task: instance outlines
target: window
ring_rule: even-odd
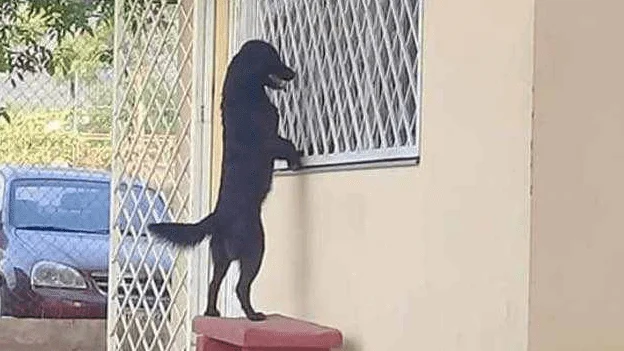
[[[347,0],[325,1],[291,0],[246,0],[244,6],[255,6],[252,10],[243,8],[242,12],[250,17],[240,21],[242,27],[251,24],[255,27],[245,36],[265,39],[276,46],[287,63],[298,71],[298,77],[286,93],[279,92],[271,93],[281,113],[280,134],[294,141],[297,146],[305,150],[306,165],[317,166],[409,159],[417,160],[419,155],[420,54],[420,0]]]
[[[12,187],[10,203],[10,224],[19,227],[57,227],[103,234],[108,234],[110,205],[110,182],[55,179],[20,179],[12,182]],[[128,221],[125,217],[118,219],[118,225],[121,230],[126,230],[129,223],[131,232],[141,234],[142,223],[152,223],[161,218],[165,221],[170,219],[165,209],[165,205],[160,196],[153,190],[140,185],[134,185],[130,196],[125,198],[122,208],[132,219]],[[127,185],[123,183],[120,187],[120,192],[127,193]]]
[[[18,227],[56,227],[104,234],[108,233],[109,193],[109,184],[104,182],[50,179],[24,179],[13,181],[11,186],[10,211],[9,221],[11,225]]]

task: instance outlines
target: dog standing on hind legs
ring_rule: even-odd
[[[240,276],[236,289],[236,293],[247,318],[255,321],[264,320],[267,316],[253,309],[250,299],[251,286],[260,269],[264,253],[264,232],[261,216],[261,206],[271,187],[274,159],[286,160],[290,169],[299,169],[301,155],[292,142],[278,136],[278,111],[267,96],[265,88],[282,90],[296,75],[281,59],[276,49],[265,41],[253,40],[245,43],[230,63],[226,75],[222,93],[223,157],[221,177],[217,203],[213,212],[197,223],[156,223],[148,225],[148,230],[157,238],[181,247],[192,247],[211,236],[210,248],[214,264],[213,278],[209,285],[208,304],[204,316],[220,316],[216,302],[221,283],[232,261],[238,260],[240,264]]]

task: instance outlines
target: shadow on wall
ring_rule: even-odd
[[[345,351],[360,351],[363,349],[362,348],[358,341],[357,341],[353,339],[344,337],[344,344],[342,349],[340,350]]]

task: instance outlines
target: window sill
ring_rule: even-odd
[[[347,162],[339,164],[331,164],[305,165],[305,158],[304,161],[304,166],[300,169],[296,171],[287,170],[285,161],[283,162],[278,161],[275,163],[276,169],[274,174],[277,176],[294,176],[304,174],[324,173],[350,171],[393,168],[400,167],[412,167],[420,165],[420,157],[410,157],[408,158],[404,158],[389,160],[380,160],[356,162]]]

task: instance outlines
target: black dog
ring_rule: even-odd
[[[300,168],[300,154],[291,142],[278,136],[278,111],[266,95],[265,88],[283,89],[286,83],[295,77],[295,72],[283,63],[274,47],[263,41],[254,40],[245,43],[229,65],[223,87],[222,114],[224,148],[221,179],[217,205],[212,213],[196,224],[170,223],[150,224],[147,229],[157,237],[180,246],[190,247],[198,244],[211,235],[210,247],[214,263],[214,275],[210,283],[206,316],[221,316],[215,305],[221,283],[232,261],[240,260],[240,278],[235,291],[248,320],[264,320],[265,315],[254,310],[250,301],[250,288],[260,268],[264,252],[264,232],[261,217],[261,206],[271,187],[274,159],[287,160],[290,169]]]

